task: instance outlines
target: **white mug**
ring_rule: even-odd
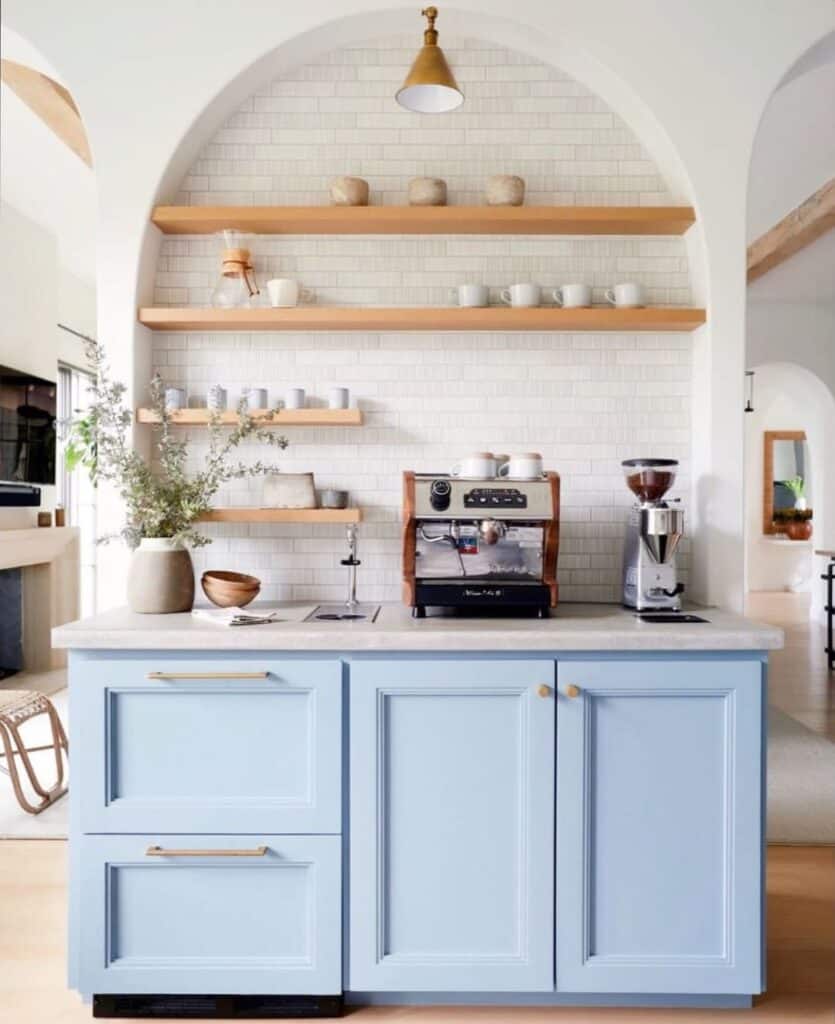
[[[241,395],[245,402],[247,410],[268,409],[268,393],[266,388],[256,387],[246,387],[242,389]]]
[[[285,402],[284,404],[286,409],[301,409],[305,408],[305,389],[300,387],[292,387],[287,389],[285,396]]]
[[[222,411],[226,409],[227,405],[227,393],[225,388],[218,384],[213,384],[209,386],[207,393],[207,407],[213,411]]]
[[[167,411],[174,411],[184,409],[187,404],[186,393],[185,389],[178,387],[170,386],[165,388],[164,395],[164,404]]]
[[[476,479],[493,479],[496,474],[496,459],[492,452],[477,452],[466,457],[452,469],[450,475]]]
[[[565,284],[553,290],[552,295],[556,304],[564,308],[583,308],[590,307],[592,303],[592,290],[589,285],[581,284]]]
[[[519,480],[529,480],[541,478],[543,471],[543,461],[540,453],[521,453],[510,456],[509,461],[499,466],[498,476]]]
[[[289,279],[270,279],[266,285],[272,307],[293,307],[298,305],[300,299],[304,301],[312,301],[313,294],[310,290],[300,288],[296,281]]]
[[[636,308],[644,306],[644,290],[641,284],[632,282],[616,284],[613,289],[607,289],[605,296],[607,302],[620,308]]]
[[[540,305],[540,289],[539,285],[532,283],[519,283],[511,286],[501,292],[501,298],[503,302],[514,307],[535,307]]]
[[[330,409],[348,409],[350,404],[350,393],[347,387],[338,386],[330,388],[328,404]]]
[[[451,297],[457,302],[458,306],[466,308],[484,307],[488,306],[489,300],[489,290],[486,285],[476,284],[462,284],[451,290]]]

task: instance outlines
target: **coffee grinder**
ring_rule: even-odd
[[[684,529],[684,511],[663,499],[675,481],[678,464],[676,460],[640,458],[625,460],[622,464],[627,484],[638,500],[630,509],[624,547],[623,574],[623,602],[626,607],[642,612],[654,610],[679,611],[684,586],[677,578],[675,555]]]

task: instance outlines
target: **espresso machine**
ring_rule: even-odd
[[[526,613],[546,617],[559,600],[556,575],[559,535],[559,475],[552,472],[525,481],[505,478],[471,479],[448,475],[405,472],[404,477],[403,525],[403,569],[404,601],[417,619],[425,616],[427,607],[511,614]]]
[[[675,555],[684,530],[684,512],[676,503],[666,501],[665,496],[674,483],[678,466],[677,460],[638,458],[623,461],[622,466],[628,486],[638,500],[631,508],[628,520],[624,546],[623,573],[623,605],[639,612],[680,610],[684,585],[677,578]]]

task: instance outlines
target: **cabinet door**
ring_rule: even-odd
[[[332,994],[341,992],[341,841],[339,836],[146,836],[82,836],[80,987],[83,993],[246,994]]]
[[[554,666],[552,661],[427,660],[354,663],[351,670],[351,870],[350,988],[355,991],[540,991],[553,989],[553,924]]]
[[[762,771],[761,662],[731,660],[559,662],[558,666],[556,955],[557,989],[568,992],[755,993],[761,991]],[[580,689],[572,699],[566,692],[571,685]]]
[[[338,833],[341,828],[341,710],[342,670],[340,662],[215,654],[88,655],[72,652],[74,783],[78,787],[83,832]]]

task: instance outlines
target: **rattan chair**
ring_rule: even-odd
[[[17,799],[23,810],[31,814],[37,814],[50,806],[68,791],[64,782],[68,751],[68,741],[63,727],[54,706],[47,696],[36,691],[14,690],[0,691],[0,741],[3,749],[0,755],[5,761],[5,767],[0,763],[0,770],[9,775]],[[52,743],[27,748],[20,734],[20,728],[26,722],[42,714],[47,715],[50,723]],[[42,783],[34,769],[29,755],[36,751],[54,750],[56,773],[55,784],[48,788]],[[36,803],[30,802],[23,790],[18,762],[22,765],[30,786],[40,800]]]

